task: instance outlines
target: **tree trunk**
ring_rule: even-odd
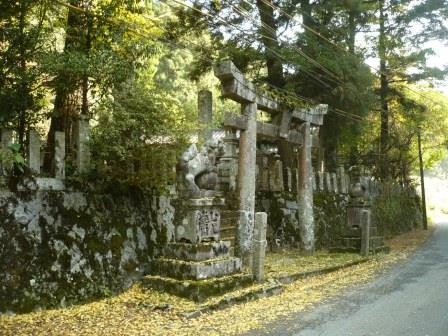
[[[48,172],[52,171],[54,152],[54,136],[56,131],[66,132],[66,139],[67,153],[70,157],[72,147],[73,147],[71,132],[73,124],[79,113],[88,114],[88,75],[79,76],[66,73],[63,70],[59,75],[56,81],[57,84],[56,88],[54,109],[52,114],[50,127],[47,138],[47,147],[44,162],[44,170]],[[64,52],[70,52],[74,50],[81,51],[88,53],[91,47],[91,41],[89,25],[86,23],[89,19],[87,15],[82,15],[69,8],[67,20]],[[70,5],[88,10],[89,6],[89,1],[77,0],[71,0]]]
[[[381,124],[380,137],[380,174],[383,179],[389,177],[389,165],[387,156],[389,144],[389,110],[387,97],[389,90],[387,75],[386,44],[385,23],[384,0],[379,0],[379,16],[380,14],[379,23],[379,43],[378,47],[380,62],[380,93],[381,119],[380,126]]]
[[[266,49],[265,53],[266,63],[268,74],[268,82],[273,85],[280,87],[283,87],[285,83],[283,72],[283,67],[282,63],[278,58],[271,50],[278,51],[279,47],[277,36],[277,25],[275,21],[273,8],[264,2],[273,0],[257,0],[257,7],[259,12],[262,25],[261,30],[262,35],[261,39]]]
[[[356,21],[355,19],[358,13],[358,12],[352,9],[351,9],[348,14],[349,15],[348,20],[348,26],[349,24],[348,31],[348,42],[347,40],[348,48],[350,53],[354,54],[355,50],[356,27]]]

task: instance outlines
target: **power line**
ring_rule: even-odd
[[[244,36],[248,32],[219,16],[215,16],[211,14],[189,5],[181,1],[177,0],[170,0],[184,7],[192,10],[197,12],[203,16],[218,20],[224,24],[230,26],[239,31],[243,33],[242,39],[249,40]],[[313,59],[307,55],[302,52],[304,51],[297,51],[310,62],[314,63],[315,65],[319,67],[325,72],[335,78],[331,80],[339,84],[343,84],[337,76]],[[264,48],[278,58],[282,59],[284,62],[291,63],[296,63],[287,59],[282,55],[268,46],[264,45]],[[277,40],[269,36],[260,33],[259,35],[262,37],[270,40],[277,43]],[[312,78],[318,81],[323,84],[324,82],[320,79],[312,75],[311,76]],[[329,88],[328,83],[323,85]],[[309,75],[304,69],[300,69]],[[170,4],[166,3],[168,6],[172,7]],[[250,43],[254,43],[251,40]]]
[[[305,29],[334,46],[338,49],[342,51],[351,55],[356,56],[355,54],[338,45],[304,23],[299,21],[281,8],[280,7],[268,2],[267,0],[260,0],[264,3],[274,9],[282,13],[291,20],[295,21]],[[432,99],[427,97],[419,92],[405,85],[404,88],[432,102]],[[388,75],[381,70],[366,63],[363,63],[375,72],[378,73],[377,76],[384,75]],[[308,17],[313,18],[308,13],[304,12]],[[242,0],[247,3],[247,0]],[[317,24],[321,25],[320,23]]]
[[[303,101],[314,104],[318,104],[309,98],[298,96],[297,94],[287,90],[280,88],[268,83],[263,83],[280,91],[286,92],[290,97],[299,101]],[[355,121],[361,122],[365,120],[365,119],[355,114],[344,111],[340,109],[331,108],[339,114],[339,115],[344,116],[348,119]],[[78,13],[83,13],[87,15],[95,15],[82,8],[78,7],[68,4],[62,2],[58,0],[53,0],[58,4],[74,10]],[[137,30],[127,27],[126,28],[127,30],[142,37],[154,39],[154,36],[150,36]],[[174,46],[178,48],[188,48],[188,46],[177,43],[168,40],[164,40],[160,42],[162,42]],[[244,83],[239,82],[254,93],[261,96],[270,99],[272,98],[266,96],[255,91]],[[154,24],[163,30],[168,33],[166,29],[158,24],[155,19],[147,17],[147,19],[151,20]],[[106,20],[113,25],[117,23],[111,20]],[[213,63],[215,61],[212,59],[207,57],[205,58]],[[122,23],[128,23],[122,19]],[[306,110],[305,113],[310,114]],[[195,47],[201,47],[200,45]]]
[[[293,49],[298,52],[301,56],[314,65],[332,77],[337,83],[342,84],[343,83],[336,74],[329,70],[327,68],[316,61],[300,49],[294,46],[293,45]],[[236,7],[227,0],[223,0],[238,13],[256,24],[258,24],[255,19],[250,16],[247,11],[244,11]],[[267,30],[273,35],[276,36],[277,32],[275,28],[268,25],[260,20],[260,25]],[[261,33],[259,35],[276,43],[280,42],[274,37],[268,36]],[[174,1],[176,0],[171,0]]]

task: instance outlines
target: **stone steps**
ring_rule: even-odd
[[[149,275],[142,278],[142,284],[158,290],[163,291],[189,299],[198,302],[202,302],[212,296],[219,296],[226,292],[240,288],[246,287],[253,284],[252,275],[244,273],[239,273],[219,278],[198,280],[181,280],[159,276]]]
[[[347,247],[351,247],[360,249],[361,247],[361,238],[359,237],[346,237],[344,238],[343,239],[343,246]],[[374,236],[369,238],[369,245],[371,248],[375,248],[379,246],[383,246],[384,244],[384,237],[380,236]]]
[[[221,227],[221,231],[220,229],[221,234],[221,238],[226,239],[222,237],[235,236],[236,226],[224,226],[226,227]]]
[[[360,251],[360,249],[352,247],[344,247],[340,246],[342,247],[333,247],[329,249],[330,252],[335,253],[359,253]],[[374,254],[384,252],[384,253],[388,253],[390,252],[390,248],[388,246],[384,245],[379,247],[374,248],[370,248],[370,253]]]
[[[199,261],[187,261],[175,259],[159,258],[151,262],[151,274],[172,278],[179,280],[200,280],[204,279],[217,278],[230,275],[241,272],[242,267],[241,260],[238,258],[228,256],[222,259],[214,259]]]
[[[361,247],[361,237],[343,237],[340,246],[330,248],[329,250],[332,252],[341,252],[360,253]],[[384,243],[384,236],[373,236],[369,238],[369,247],[370,253],[376,254],[374,253],[384,252],[388,253],[390,249]]]
[[[177,259],[187,261],[201,261],[211,259],[221,258],[229,256],[229,252],[231,245],[230,241],[221,240],[217,242],[206,242],[198,244],[182,243],[178,242],[172,243],[167,244],[163,251],[164,257],[168,259]]]
[[[361,235],[361,229],[359,228],[349,228],[351,229],[347,229],[345,234],[346,234],[347,237],[360,237]],[[377,227],[373,226],[372,226],[370,227],[369,228],[369,237],[378,236],[378,232]]]
[[[228,241],[231,243],[231,249],[233,250],[235,243],[236,228],[237,222],[239,218],[239,212],[234,210],[224,210],[222,211],[221,212],[221,222],[220,235],[221,239]]]

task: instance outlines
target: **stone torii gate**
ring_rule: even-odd
[[[299,175],[297,188],[298,192],[299,216],[302,244],[306,252],[312,254],[314,250],[314,227],[311,149],[313,145],[313,138],[311,132],[311,126],[318,127],[323,124],[323,118],[328,109],[328,105],[318,105],[312,108],[306,108],[296,109],[292,111],[275,99],[258,94],[256,87],[252,82],[248,81],[231,61],[224,61],[215,67],[215,76],[219,78],[221,82],[223,97],[231,99],[241,104],[241,115],[229,115],[224,123],[226,127],[240,130],[239,148],[238,179],[237,189],[240,213],[238,227],[236,246],[236,254],[241,257],[245,266],[250,267],[252,258],[251,254],[253,241],[256,177],[256,153],[257,135],[275,140],[282,139],[299,146],[298,157],[298,169]],[[256,121],[257,109],[275,116],[280,116],[278,125]],[[291,129],[292,121],[300,122],[300,128],[296,130]]]

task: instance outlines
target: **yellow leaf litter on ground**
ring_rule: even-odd
[[[144,289],[138,286],[118,296],[92,303],[63,309],[51,310],[20,315],[0,316],[0,335],[105,335],[109,336],[118,335],[236,335],[254,328],[260,328],[265,324],[295,312],[299,312],[319,302],[336,294],[341,290],[355,283],[365,282],[373,278],[380,270],[405,258],[423,242],[433,231],[416,230],[388,241],[393,251],[387,255],[381,254],[371,258],[368,262],[328,274],[298,281],[286,286],[284,292],[275,296],[233,306],[224,310],[204,314],[195,319],[186,319],[178,316],[176,309],[168,311],[153,310],[152,304],[166,302],[173,299],[171,295]],[[196,306],[189,301],[177,298],[183,309]],[[282,266],[271,266],[277,267],[282,271]]]

